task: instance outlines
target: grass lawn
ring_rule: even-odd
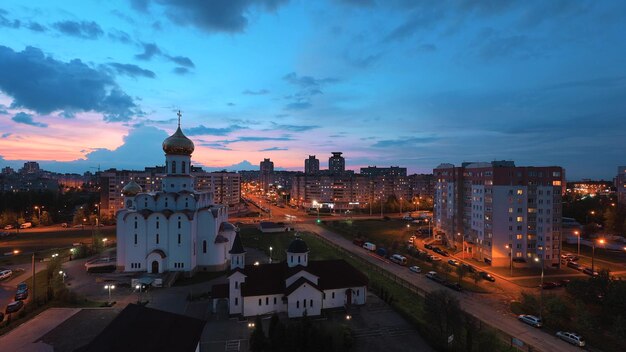
[[[368,220],[348,220],[327,222],[322,225],[330,230],[338,233],[347,239],[352,240],[359,237],[383,247],[387,248],[391,247],[394,241],[406,243],[410,236],[415,234],[418,227],[411,223],[404,221],[395,219],[389,220],[383,220],[372,219]],[[407,224],[412,226],[407,228]]]
[[[0,265],[8,265],[28,263],[31,261],[31,254],[27,253],[37,252],[37,257],[46,257],[61,250],[71,248],[75,242],[79,242],[91,244],[92,238],[92,231],[90,230],[64,230],[60,231],[20,233],[20,236],[10,236],[5,238],[0,241],[0,254],[9,253],[15,250],[19,250],[22,255],[13,255],[5,256],[0,258]],[[99,235],[95,236],[105,237],[114,242],[116,234],[115,228],[108,227],[106,228],[98,229]]]
[[[184,286],[196,284],[213,280],[214,279],[225,275],[226,273],[225,271],[213,272],[208,272],[198,271],[191,277],[186,277],[180,276],[178,280],[174,284],[174,286]]]

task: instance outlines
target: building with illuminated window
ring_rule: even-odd
[[[617,176],[615,180],[615,184],[617,191],[618,204],[623,207],[626,206],[626,166],[618,166],[618,172]]]
[[[434,201],[434,219],[435,231],[449,248],[464,249],[466,257],[472,257],[495,266],[507,266],[513,263],[531,263],[537,258],[543,261],[545,266],[560,266],[562,201],[565,184],[564,170],[560,167],[516,167],[512,161],[462,163],[461,167],[443,163],[433,170],[436,179]]]

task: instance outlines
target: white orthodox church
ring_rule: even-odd
[[[319,316],[325,310],[366,304],[368,278],[362,273],[342,259],[332,260],[309,261],[309,249],[304,240],[298,237],[293,240],[286,251],[286,262],[276,263],[245,265],[245,251],[238,233],[236,233],[230,252],[232,258],[227,283],[212,286],[212,295],[215,310],[222,301],[228,306],[229,315],[246,317],[285,312],[290,317],[302,317],[305,313],[309,316]]]
[[[178,271],[190,274],[196,271],[215,271],[227,269],[230,258],[229,251],[235,237],[235,227],[228,222],[228,207],[215,204],[212,192],[198,192],[193,189],[193,178],[190,173],[191,163],[191,155],[194,150],[194,143],[184,135],[180,127],[180,111],[179,124],[174,134],[164,140],[162,146],[165,153],[167,175],[163,178],[162,191],[145,193],[135,181],[130,182],[122,189],[125,205],[117,214],[117,271],[160,273],[167,271]]]

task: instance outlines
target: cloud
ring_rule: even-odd
[[[189,68],[193,68],[196,66],[195,65],[190,58],[181,56],[173,56],[165,55],[166,58],[175,63],[181,66],[187,67]]]
[[[262,149],[258,150],[261,152],[268,151],[284,151],[288,150],[288,148],[278,147],[271,147],[269,148]]]
[[[114,68],[118,74],[123,74],[134,78],[139,77],[155,78],[156,76],[154,72],[140,67],[136,65],[132,64],[112,63],[107,64]]]
[[[372,147],[379,148],[384,148],[407,147],[411,147],[416,145],[420,145],[427,144],[434,142],[441,138],[435,137],[406,137],[408,138],[403,138],[392,140],[381,140],[373,144]]]
[[[298,86],[302,88],[318,88],[326,84],[331,83],[335,83],[339,81],[337,78],[325,78],[321,79],[315,78],[311,76],[298,76],[294,71],[283,76],[284,80],[294,85]]]
[[[142,43],[143,49],[143,53],[135,55],[135,58],[141,60],[146,61],[150,60],[155,56],[161,55],[161,51],[157,45],[153,43]]]
[[[185,134],[190,136],[203,135],[225,136],[235,131],[246,129],[247,128],[239,125],[232,125],[228,127],[224,128],[215,128],[207,127],[203,125],[198,125],[200,126],[185,129]]]
[[[316,125],[295,125],[283,124],[279,124],[272,122],[272,130],[280,130],[294,132],[303,132],[318,128],[320,128],[320,126]]]
[[[58,115],[63,118],[67,119],[71,119],[75,118],[75,113],[70,111],[63,111],[58,114]]]
[[[96,69],[88,66],[79,59],[75,59],[68,62],[58,61],[51,57],[46,57],[40,49],[32,47],[27,47],[21,52],[15,52],[11,48],[0,46],[0,80],[0,88],[4,93],[13,98],[11,108],[26,108],[41,114],[47,114],[58,110],[83,111],[91,111],[102,113],[107,121],[126,121],[141,112],[133,101],[133,99],[120,89],[112,76],[104,69]]]
[[[48,127],[48,125],[44,123],[36,122],[33,120],[33,116],[29,114],[23,112],[19,112],[14,116],[12,118],[13,121],[19,123],[43,128]]]
[[[220,150],[231,151],[232,149],[227,147],[224,145],[220,143],[202,143],[199,145],[213,149]]]
[[[0,9],[0,27],[4,27],[17,29],[21,27],[21,22],[18,20],[12,20],[8,19],[5,15],[9,14],[6,10]]]
[[[271,92],[267,89],[253,90],[247,89],[243,91],[242,94],[247,95],[266,95],[270,93]]]
[[[165,14],[174,23],[186,26],[194,26],[208,32],[219,32],[234,33],[241,32],[248,26],[248,17],[256,12],[264,11],[269,12],[275,11],[278,7],[287,2],[287,0],[214,0],[210,1],[200,0],[188,0],[184,1],[174,0],[132,0],[132,7],[142,12],[147,12],[151,3],[156,3],[163,6]]]
[[[96,22],[92,21],[91,22],[85,21],[78,22],[76,21],[67,20],[54,23],[52,26],[60,32],[67,35],[76,37],[84,39],[88,39],[92,40],[97,39],[102,36],[104,32],[101,28]]]
[[[302,101],[300,102],[296,102],[287,104],[285,107],[286,110],[304,110],[309,108],[313,105],[310,102],[306,101]]]
[[[188,68],[182,67],[175,67],[172,72],[178,75],[185,75],[191,72],[190,71]]]
[[[31,30],[35,32],[43,32],[47,31],[47,28],[44,26],[36,22],[29,22],[26,27]]]
[[[120,42],[126,44],[128,44],[132,42],[132,40],[129,34],[123,31],[114,29],[108,33],[108,37],[112,40]]]
[[[3,133],[0,137],[0,138],[4,139],[9,137],[13,134],[11,133]]]
[[[295,140],[289,136],[285,135],[286,136],[278,137],[273,137],[251,136],[244,136],[238,137],[232,140],[225,140],[217,141],[217,143],[226,144],[236,143],[241,142],[249,142],[272,141],[290,141]]]

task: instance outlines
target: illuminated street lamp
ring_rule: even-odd
[[[105,246],[106,248],[106,244],[108,239],[107,238],[103,238],[102,240],[104,248]]]
[[[60,275],[62,279],[62,283],[64,283],[64,279],[66,275],[64,271],[60,270],[59,272],[59,276]]]
[[[595,274],[595,249],[596,243],[595,241],[596,240],[592,241],[592,268],[591,266],[592,272],[592,276],[594,272]],[[605,244],[605,240],[603,239],[599,239],[598,242],[600,244]]]
[[[512,245],[508,244],[504,246],[508,249],[509,249],[510,265],[510,275],[512,278],[513,274],[513,264],[512,258],[513,260],[512,253]]]
[[[542,317],[543,297],[543,290],[544,270],[544,257],[542,252],[541,256],[541,260],[537,257],[533,259],[537,262],[541,261],[541,273],[540,290],[540,299],[539,316],[540,320]]]
[[[580,257],[580,239],[581,235],[579,231],[574,231],[574,233],[577,237],[578,243],[578,257]]]
[[[13,254],[16,255],[20,253],[20,251],[16,249],[14,251],[13,249]]]
[[[270,253],[269,259],[269,263],[273,262],[272,261],[272,251],[273,249],[270,245],[269,249]]]
[[[104,286],[104,289],[108,290],[108,297],[110,303],[111,301],[111,290],[115,289],[115,285],[109,284],[108,284]]]

